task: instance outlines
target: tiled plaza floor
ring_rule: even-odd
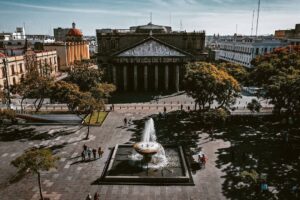
[[[78,129],[81,127],[34,127],[41,131],[46,131],[52,129],[66,128],[76,130],[74,133],[62,135],[53,138],[49,140],[30,140],[22,139],[11,141],[0,141],[0,200],[35,200],[39,198],[37,178],[35,175],[27,177],[16,183],[9,185],[8,180],[14,176],[16,172],[15,168],[10,165],[11,160],[17,157],[27,148],[37,145],[50,146],[55,147],[55,151],[60,158],[57,169],[42,174],[42,185],[45,196],[51,199],[64,200],[84,200],[88,193],[94,194],[96,191],[100,193],[100,199],[113,200],[137,199],[150,200],[154,199],[161,200],[194,200],[199,199],[203,200],[208,199],[213,200],[226,199],[222,194],[222,174],[221,170],[215,167],[216,155],[217,149],[227,147],[231,144],[221,140],[209,141],[203,140],[199,140],[199,146],[202,146],[209,158],[206,169],[201,170],[192,175],[196,186],[156,186],[112,185],[92,185],[92,182],[99,178],[101,174],[109,153],[109,148],[119,144],[124,144],[130,140],[132,132],[128,131],[131,127],[123,127],[123,118],[126,116],[135,119],[141,119],[150,114],[146,112],[126,114],[119,112],[111,112],[101,127],[91,127],[90,141],[82,140],[85,136],[86,128]],[[105,150],[102,158],[94,161],[82,163],[80,155],[84,143],[93,148],[103,147]]]

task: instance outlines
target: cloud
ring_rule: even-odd
[[[30,8],[40,10],[50,11],[61,12],[66,12],[90,14],[96,13],[103,14],[111,15],[124,16],[130,16],[135,17],[142,16],[142,14],[141,13],[133,12],[121,12],[116,10],[100,9],[95,9],[75,8],[70,8],[51,6],[46,6],[29,4],[19,3],[15,3],[11,2],[1,1],[0,4],[3,4],[13,6],[21,7],[26,8]]]

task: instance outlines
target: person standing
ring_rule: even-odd
[[[183,106],[182,103],[180,107],[181,111],[183,110]]]
[[[92,197],[90,193],[89,193],[87,197],[86,196],[86,200],[92,200]]]
[[[81,154],[82,160],[83,161],[85,161],[85,151],[83,150]]]
[[[100,200],[100,196],[98,192],[97,191],[94,195],[94,200]]]
[[[125,116],[124,121],[124,126],[127,126],[127,118]]]
[[[100,159],[102,156],[103,152],[101,147],[98,148],[98,153]]]
[[[88,148],[87,151],[88,156],[89,160],[91,160],[91,156],[92,152],[90,148]]]
[[[92,151],[94,160],[96,160],[97,156],[96,157],[97,151],[97,150],[93,148]]]
[[[201,158],[202,167],[205,168],[207,160],[207,157],[204,153]]]
[[[83,150],[86,151],[87,149],[87,145],[85,143],[83,146]]]

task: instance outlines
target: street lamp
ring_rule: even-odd
[[[10,108],[11,103],[10,92],[10,88],[8,76],[7,60],[6,56],[4,59],[3,57],[4,70],[6,81],[6,87],[5,92],[7,96],[8,100],[8,104],[7,106],[9,110]]]

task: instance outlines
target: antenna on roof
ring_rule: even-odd
[[[236,36],[238,33],[238,24],[236,24]]]
[[[257,17],[256,30],[256,38],[258,35],[258,29],[259,21],[260,7],[260,0],[258,0],[258,4]]]
[[[152,12],[150,12],[150,22],[152,25]]]
[[[254,20],[255,12],[255,8],[253,11],[252,19],[251,32],[251,36],[253,36]]]
[[[182,19],[181,21],[180,19],[180,31],[184,30],[183,29]]]

